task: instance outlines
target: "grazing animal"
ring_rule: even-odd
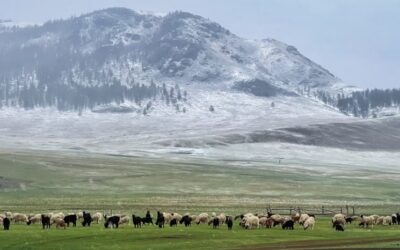
[[[34,224],[40,222],[41,222],[41,214],[38,214],[34,215],[30,217],[29,218],[27,224],[27,225]]]
[[[96,224],[100,224],[99,223],[102,219],[103,218],[102,213],[98,212],[96,212],[92,217],[92,221],[96,222]]]
[[[51,223],[50,224],[51,220],[50,222],[50,216],[42,214],[41,216],[42,228],[44,229],[48,228],[46,229],[50,229]]]
[[[174,226],[177,227],[177,220],[178,219],[174,218],[169,222],[171,228],[172,227]]]
[[[392,220],[392,224],[397,224],[397,218],[396,214],[392,214],[391,216]]]
[[[224,224],[226,221],[226,215],[223,213],[222,213],[216,217],[219,219],[220,224]]]
[[[61,213],[51,213],[49,214],[50,220],[51,223],[54,224],[56,220],[62,219],[66,216],[64,214],[60,212]]]
[[[287,220],[289,219],[281,216],[282,215],[277,214],[273,214],[269,212],[267,214],[267,218],[270,218],[273,222],[273,227],[275,227],[277,225],[281,224],[285,222],[285,220]]]
[[[184,215],[180,221],[179,222],[181,225],[182,223],[186,226],[185,227],[191,226],[192,219],[193,218],[188,215]]]
[[[218,228],[220,223],[220,219],[218,217],[214,217],[212,221],[213,227],[213,229],[217,229]]]
[[[15,223],[19,223],[22,222],[26,223],[28,222],[28,218],[25,214],[15,213],[14,213],[12,217],[12,221],[13,219]]]
[[[171,219],[176,219],[177,223],[178,222],[182,219],[182,215],[181,215],[178,213],[171,213],[172,217]]]
[[[299,222],[300,217],[301,217],[300,213],[296,213],[296,214],[291,216],[292,220],[295,222]]]
[[[138,216],[132,215],[132,222],[134,226],[134,228],[141,228],[142,220],[142,218]]]
[[[58,218],[54,220],[53,223],[54,224],[56,224],[56,227],[57,229],[62,228],[66,229],[66,224],[64,220],[62,219],[58,219]]]
[[[120,216],[119,226],[126,224],[130,224],[129,223],[130,218],[127,216],[122,216],[121,218]]]
[[[154,225],[152,218],[148,218],[144,217],[145,218],[141,218],[141,220],[144,226],[146,224],[150,224]]]
[[[64,221],[67,225],[69,228],[69,224],[72,223],[75,228],[76,226],[77,217],[74,213],[73,215],[69,215],[65,216],[63,220],[64,220]]]
[[[195,222],[197,224],[207,224],[209,220],[209,217],[207,213],[202,213],[200,214],[196,217]]]
[[[282,229],[287,230],[293,230],[294,228],[294,221],[292,220],[289,220],[285,221],[282,225]]]
[[[146,217],[142,218],[142,222],[144,226],[146,224],[150,224],[154,225],[153,222],[152,215],[151,217],[150,211],[147,211],[145,216]]]
[[[393,221],[392,223],[392,217],[390,216],[384,216],[383,219],[383,225],[392,225]]]
[[[157,216],[156,223],[154,223],[160,227],[158,228],[163,228],[165,223],[165,219],[163,215],[164,214],[159,211],[157,211]]]
[[[92,218],[90,213],[86,213],[84,210],[82,214],[83,219],[82,226],[84,227],[88,226],[89,228],[92,222]]]
[[[241,225],[244,226],[245,229],[248,229],[259,228],[259,219],[258,217],[253,215],[248,215],[250,216],[245,216],[242,220]]]
[[[163,212],[162,215],[163,213],[164,220],[166,224],[169,224],[170,222],[173,218],[173,214],[171,213]]]
[[[113,228],[118,228],[120,220],[120,217],[118,216],[111,216],[107,218],[104,224],[104,225],[105,228],[109,228],[110,223],[112,227]]]
[[[335,227],[335,225],[339,224],[344,225],[346,224],[346,216],[342,214],[335,214],[332,218],[332,226]]]
[[[364,228],[369,228],[370,225],[371,227],[372,228],[373,228],[373,224],[377,221],[378,218],[376,218],[376,221],[374,216],[366,216],[362,215],[360,216],[361,220],[361,223],[363,223]]]
[[[227,223],[228,230],[232,230],[233,226],[233,220],[232,216],[227,216],[226,221],[226,225]]]
[[[351,224],[353,220],[353,218],[351,217],[347,217],[345,218],[346,224]]]
[[[315,223],[315,219],[314,217],[310,217],[304,222],[303,226],[304,230],[306,230],[310,228],[312,231],[314,228]]]
[[[9,230],[10,226],[10,219],[6,217],[3,219],[3,226],[4,230]]]
[[[302,225],[303,225],[306,220],[310,217],[308,214],[301,214],[299,220],[299,224]]]
[[[344,226],[341,224],[335,224],[335,230],[338,231],[344,231]]]

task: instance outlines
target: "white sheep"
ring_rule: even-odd
[[[314,228],[315,222],[315,218],[313,217],[308,217],[303,224],[304,231],[305,230],[309,229],[313,230]]]
[[[209,220],[209,217],[207,213],[203,213],[199,214],[197,217],[196,215],[195,222],[197,224],[207,224]]]
[[[31,215],[28,219],[28,222],[29,224],[33,224],[41,222],[41,219],[42,215],[40,214],[36,214],[32,216]]]
[[[103,218],[103,217],[102,213],[98,212],[94,213],[92,217],[92,221],[96,222],[98,225],[99,223]]]
[[[305,222],[310,216],[307,214],[301,214],[299,218],[299,221],[298,221],[300,225],[303,225]]]
[[[375,224],[378,225],[383,225],[384,220],[384,216],[379,216],[377,219]]]
[[[15,223],[19,223],[22,222],[26,223],[28,222],[28,218],[27,215],[19,213],[14,213],[12,216],[12,221],[13,219]]]
[[[224,224],[226,221],[226,215],[223,213],[221,213],[221,214],[217,216],[219,220],[220,224]]]
[[[275,215],[272,215],[268,218],[271,218],[273,222],[273,226],[277,226],[276,225],[284,223],[285,219],[288,219],[278,214],[273,214]]]
[[[120,217],[119,225],[129,224],[130,218],[127,216],[123,216],[125,217]]]
[[[292,216],[292,220],[295,222],[299,222],[301,215],[301,214],[297,212],[296,214]]]
[[[63,219],[61,219],[57,217],[58,218],[55,218],[53,222],[50,224],[56,224],[56,227],[57,229],[62,228],[66,229],[66,224]]]
[[[171,220],[175,219],[178,223],[182,218],[182,215],[181,215],[178,213],[172,213],[171,216],[172,214]]]
[[[373,226],[379,217],[380,216],[378,216],[375,221],[375,217],[373,216],[367,216],[361,215],[361,223],[363,224],[364,228],[368,228],[370,225],[372,229],[373,227]]]
[[[377,224],[377,221],[380,216],[375,214],[370,216],[374,218],[374,224]]]
[[[260,227],[261,226],[263,226],[267,228],[271,228],[273,225],[274,221],[270,218],[264,217],[263,217],[259,218]]]
[[[52,216],[48,216],[50,217],[50,221],[52,224],[55,223],[56,220],[60,220],[61,218],[63,220],[65,216],[64,213],[60,212],[58,213],[50,213],[48,214]]]
[[[78,220],[83,219],[83,212],[80,212],[76,213],[77,218]]]
[[[242,225],[247,229],[259,228],[260,225],[258,216],[254,216],[248,216],[243,218],[242,221]]]
[[[390,216],[385,216],[383,219],[383,225],[392,225],[392,217]]]
[[[171,213],[165,212],[163,212],[164,220],[166,224],[169,224],[172,219],[172,217],[173,217]]]
[[[346,224],[346,216],[343,214],[335,214],[332,219],[332,224],[339,224],[343,226]]]

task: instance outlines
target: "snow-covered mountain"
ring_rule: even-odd
[[[329,93],[333,96],[353,90],[330,72],[301,54],[295,47],[273,39],[258,41],[241,38],[212,21],[189,13],[176,12],[165,15],[142,13],[122,8],[111,8],[64,20],[51,21],[41,25],[22,27],[0,25],[0,137],[3,147],[21,147],[53,149],[75,149],[106,153],[130,155],[165,152],[204,154],[218,148],[240,144],[243,152],[251,144],[272,143],[291,143],[321,146],[373,150],[397,148],[399,138],[389,139],[397,130],[398,119],[353,124],[358,118],[347,116],[316,98],[316,94]],[[359,102],[341,95],[341,112],[347,112],[350,106],[361,102],[363,95]],[[392,133],[380,140],[374,139],[380,132],[379,126]]]
[[[177,85],[184,89],[191,97],[200,89],[248,92],[260,96],[294,96],[302,93],[319,90],[336,93],[345,87],[341,80],[322,67],[301,54],[296,48],[273,39],[259,41],[244,39],[235,35],[218,24],[202,17],[184,12],[176,12],[165,15],[153,15],[122,8],[111,8],[64,20],[51,21],[39,26],[17,27],[3,27],[0,31],[0,92],[3,105],[32,107],[58,105],[72,107],[83,105],[92,107],[113,102],[123,103],[128,99],[138,101],[155,97],[147,92],[158,93],[156,88],[140,92],[137,88],[131,91],[131,95],[126,93],[134,86],[155,86],[161,88],[164,83],[167,90]],[[105,97],[94,97],[89,92],[99,91]],[[128,97],[137,93],[135,98]]]

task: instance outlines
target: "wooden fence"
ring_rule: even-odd
[[[305,213],[317,215],[331,215],[340,213],[343,214],[350,215],[354,215],[356,214],[355,207],[346,205],[347,206],[330,207],[322,206],[319,208],[314,207],[310,208],[304,207],[275,207],[267,206],[266,211],[272,213],[280,214],[285,215],[293,215],[297,213]]]

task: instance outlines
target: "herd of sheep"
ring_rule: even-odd
[[[256,214],[250,213],[233,216],[213,213],[210,215],[207,213],[202,213],[195,215],[164,212],[158,211],[153,224],[153,217],[149,211],[142,217],[133,214],[132,216],[124,215],[104,215],[100,212],[90,213],[84,211],[79,213],[73,213],[65,215],[64,213],[49,213],[25,215],[27,214],[6,212],[0,215],[0,223],[3,224],[4,230],[9,230],[11,222],[18,223],[25,223],[29,225],[38,223],[42,224],[43,229],[49,229],[53,224],[57,228],[67,228],[71,223],[74,228],[79,221],[83,227],[90,226],[92,222],[98,224],[104,220],[104,228],[117,228],[122,225],[127,225],[131,223],[135,228],[139,228],[143,225],[155,225],[162,228],[166,225],[173,227],[182,224],[186,227],[196,224],[207,224],[211,226],[215,229],[224,224],[230,231],[237,220],[240,227],[246,229],[271,228],[279,225],[285,230],[293,230],[296,222],[305,230],[314,229],[316,219],[314,215],[303,213],[304,214],[296,213],[295,215],[285,216],[270,213],[264,214]],[[366,216],[347,216],[343,214],[335,214],[331,219],[332,227],[337,231],[344,231],[345,225],[357,221],[360,227],[369,228],[373,228],[373,225],[385,225],[400,224],[400,214],[398,213],[389,216],[380,216],[376,215]]]

